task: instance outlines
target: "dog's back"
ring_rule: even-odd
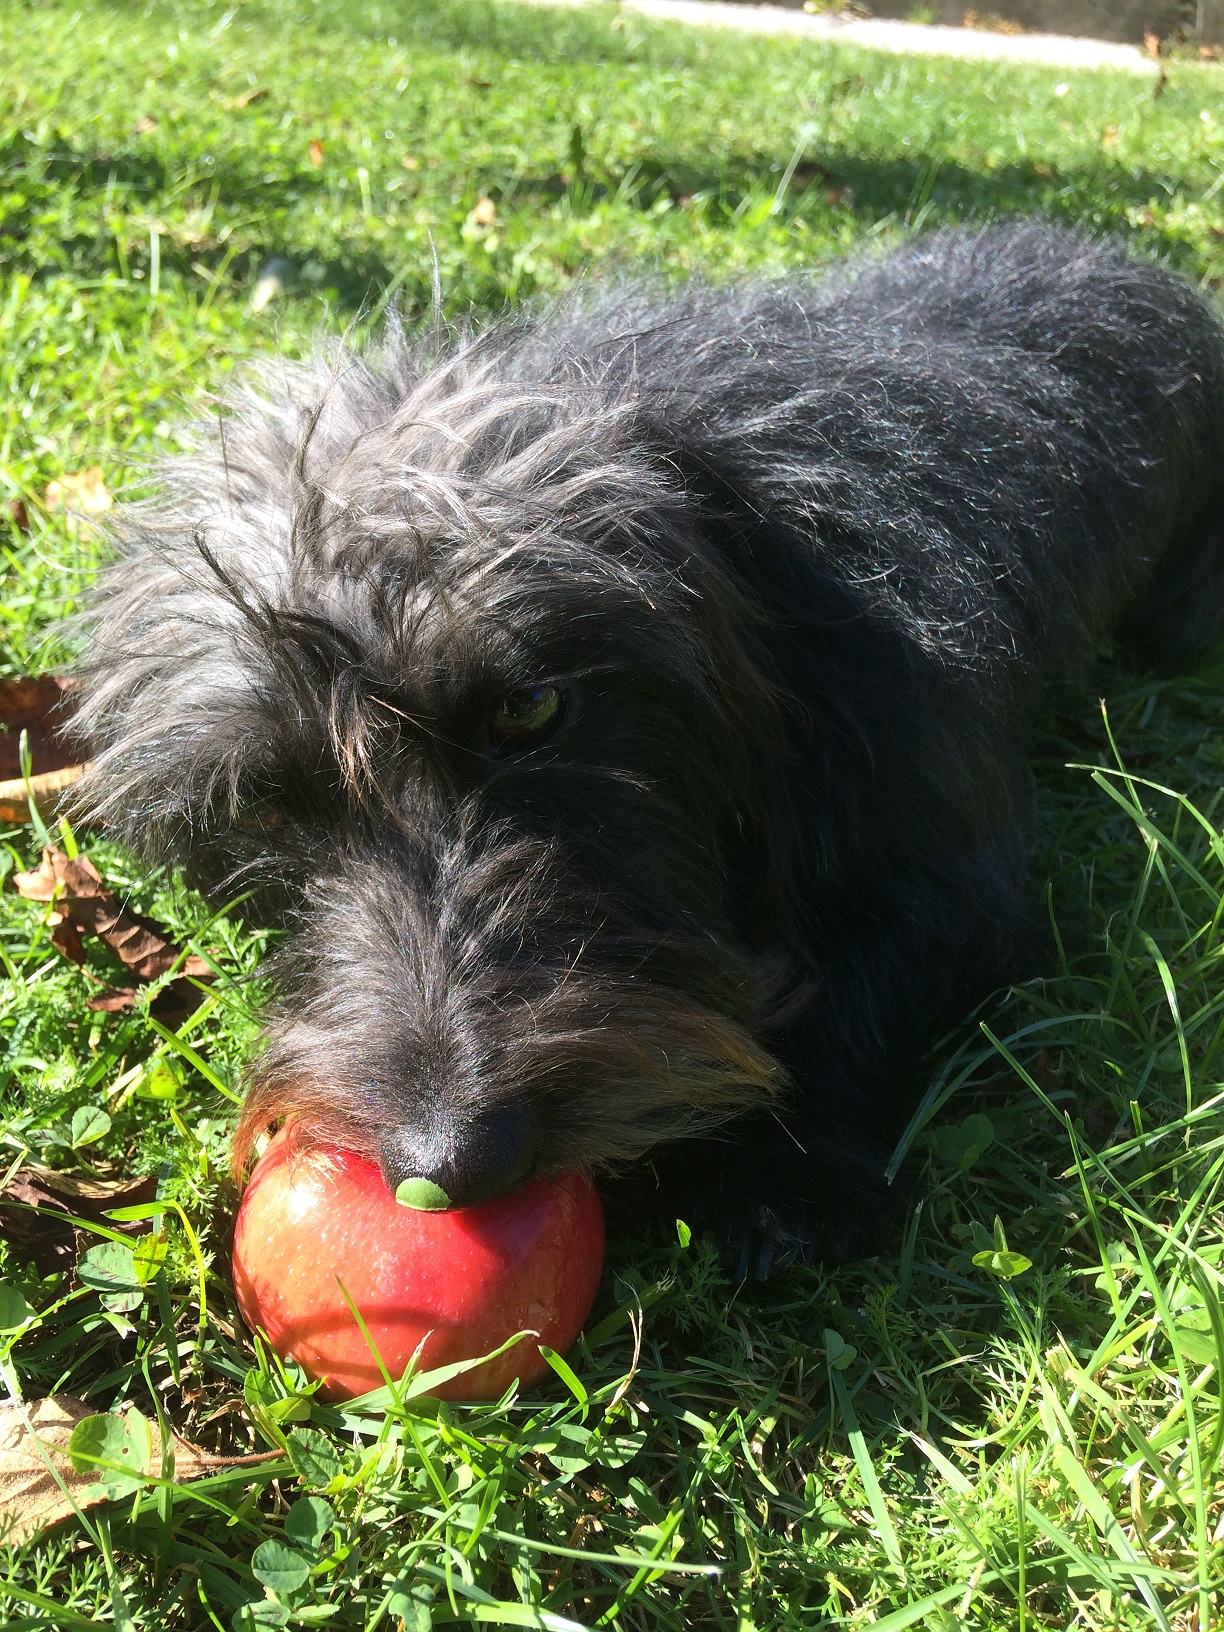
[[[715,289],[693,283],[673,297],[578,300],[575,320],[548,325],[523,345],[515,370],[530,375],[568,371],[580,354],[612,394],[634,394],[649,433],[695,487],[733,508],[746,539],[789,536],[786,553],[810,554],[852,597],[856,612],[894,622],[925,650],[973,668],[1018,658],[1028,670],[1076,671],[1124,620],[1129,634],[1176,659],[1205,638],[1224,605],[1189,596],[1173,617],[1167,579],[1172,556],[1191,574],[1202,569],[1190,560],[1219,518],[1224,449],[1224,351],[1219,324],[1201,296],[1180,276],[1059,227],[1027,224],[937,234],[904,251],[818,283],[803,280]]]

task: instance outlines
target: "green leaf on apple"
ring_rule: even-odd
[[[444,1211],[451,1207],[450,1198],[441,1186],[426,1178],[416,1177],[403,1180],[395,1190],[395,1200],[401,1205],[420,1211]]]

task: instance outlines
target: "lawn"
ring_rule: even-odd
[[[400,1394],[347,1410],[323,1405],[244,1335],[228,1281],[226,1151],[245,1054],[257,1034],[264,932],[79,832],[108,882],[216,969],[207,1000],[184,1022],[85,1007],[116,966],[99,950],[82,971],[52,947],[46,905],[0,894],[0,1181],[39,1166],[112,1187],[150,1175],[152,1234],[125,1237],[96,1210],[59,1263],[34,1263],[28,1213],[0,1210],[0,1368],[14,1398],[68,1394],[111,1416],[89,1430],[113,1499],[2,1555],[0,1625],[19,1627],[425,1629],[443,1624],[690,1629],[1194,1629],[1224,1622],[1224,1207],[1224,767],[1224,652],[1219,667],[1159,681],[1102,664],[1093,698],[1059,700],[1038,744],[1033,871],[1054,931],[1042,978],[999,996],[932,1049],[925,1102],[900,1152],[922,1198],[894,1255],[837,1270],[793,1269],[762,1287],[736,1285],[704,1239],[615,1236],[588,1332],[553,1387],[479,1407],[446,1407]],[[1224,71],[1175,62],[1160,95],[1142,78],[907,59],[653,26],[611,7],[580,13],[446,0],[154,5],[0,1],[0,676],[59,666],[71,655],[58,626],[90,574],[98,541],[44,502],[48,482],[98,464],[110,489],[141,488],[143,460],[174,447],[184,418],[245,356],[306,346],[319,325],[363,333],[394,298],[411,325],[428,319],[436,275],[446,316],[495,312],[602,265],[674,277],[798,269],[947,222],[1034,211],[1116,233],[1213,289],[1224,276]],[[221,1456],[258,1456],[179,1483],[158,1451],[173,1431]],[[5,873],[36,865],[40,839],[26,827],[2,835]],[[282,289],[252,300],[269,261]]]

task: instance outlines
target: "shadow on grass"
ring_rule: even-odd
[[[147,275],[149,223],[161,222],[160,257],[165,274],[197,284],[223,276],[242,284],[273,253],[311,267],[310,281],[346,312],[369,307],[403,272],[368,242],[340,254],[320,255],[293,218],[327,193],[326,182],[314,171],[289,172],[271,189],[260,168],[260,155],[219,157],[204,170],[185,153],[179,161],[143,151],[114,154],[64,139],[36,148],[16,132],[0,148],[0,184],[10,189],[0,229],[0,266],[37,275],[64,271],[92,279],[128,266]],[[1036,162],[980,169],[948,157],[927,154],[877,155],[834,143],[804,157],[769,216],[775,228],[801,217],[809,227],[831,213],[846,213],[865,224],[889,219],[924,228],[1029,213],[1124,236],[1134,234],[1133,215],[1168,191],[1166,178],[1154,170],[1132,170],[1106,159],[1062,170]],[[793,155],[780,149],[741,150],[713,163],[707,154],[658,147],[621,169],[602,163],[575,126],[568,173],[548,166],[467,178],[473,201],[484,190],[509,214],[523,208],[538,213],[565,203],[574,217],[608,206],[640,214],[656,209],[661,199],[702,210],[708,228],[740,231],[745,215],[774,201]],[[251,235],[238,250],[204,230],[193,238],[187,212],[204,209],[212,198],[216,221],[266,221],[274,209],[280,234]],[[1158,243],[1174,263],[1191,261],[1189,247],[1145,221],[1144,241]],[[125,256],[117,250],[115,213],[144,219]],[[439,171],[427,184],[452,180]]]

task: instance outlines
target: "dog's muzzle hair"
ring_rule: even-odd
[[[553,310],[418,348],[394,325],[371,355],[324,345],[310,363],[271,363],[195,432],[194,451],[161,467],[156,498],[120,511],[116,556],[94,591],[77,729],[95,757],[81,806],[145,856],[176,859],[218,891],[242,890],[290,929],[235,1148],[241,1166],[262,1129],[291,1116],[299,1138],[334,1138],[379,1158],[389,1181],[427,1176],[464,1204],[573,1165],[615,1166],[650,1153],[667,1198],[750,1242],[838,1253],[871,1244],[895,1207],[880,1174],[927,1032],[1010,974],[1032,924],[1024,869],[1025,753],[1043,685],[1074,676],[1110,637],[1151,658],[1180,654],[1213,634],[1220,618],[1224,351],[1216,321],[1191,288],[1160,270],[1046,226],[941,235],[842,277],[716,289],[583,288]]]

